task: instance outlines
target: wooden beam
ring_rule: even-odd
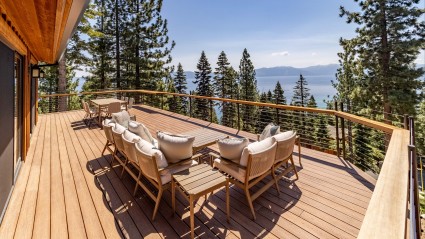
[[[399,129],[398,127],[384,123],[373,120],[368,119],[363,117],[339,111],[335,111],[335,115],[343,118],[356,123],[362,124],[369,127],[386,132],[387,133],[392,133],[394,129]]]
[[[391,139],[380,174],[362,224],[358,238],[363,239],[381,238],[392,239],[405,238],[407,213],[409,164],[408,153],[409,135],[409,131],[402,129],[398,129],[393,131]]]
[[[25,44],[12,29],[12,28],[2,16],[0,16],[0,32],[3,34],[0,34],[0,40],[3,40],[6,45],[15,50],[21,55],[25,55],[27,49]],[[5,10],[2,7],[1,11]],[[4,14],[4,13],[5,12],[1,13]]]
[[[59,36],[62,35],[64,26],[65,26],[65,21],[63,21],[64,14],[65,10],[66,0],[58,0],[56,8],[56,12],[55,27],[53,36],[54,42],[52,49],[53,52],[51,53],[57,52],[57,50],[59,46],[60,41]],[[69,8],[68,11],[69,13]]]

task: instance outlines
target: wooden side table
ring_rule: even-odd
[[[226,205],[227,221],[230,221],[229,189],[229,181],[227,177],[226,177],[217,170],[213,169],[210,165],[206,164],[200,164],[186,170],[173,174],[171,183],[172,195],[172,203],[173,215],[175,212],[175,194],[176,188],[182,193],[189,202],[190,206],[190,216],[191,238],[194,238],[194,202],[199,198],[205,195],[206,199],[208,193],[212,192],[217,189],[224,187],[226,188]]]

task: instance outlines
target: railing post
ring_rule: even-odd
[[[406,114],[404,114],[404,129],[409,130],[409,116]]]
[[[345,133],[345,122],[344,118],[341,117],[341,126],[342,142],[343,159],[346,160],[346,145],[344,144],[346,144],[345,140],[346,142]],[[344,111],[344,106],[342,102],[340,104],[340,109],[343,113]]]
[[[192,117],[192,97],[189,96],[189,117]],[[192,95],[192,93],[193,92],[189,91],[189,95]]]
[[[335,116],[335,122],[336,134],[335,138],[336,136],[336,142],[337,156],[340,157],[340,147],[339,130],[339,118],[336,114]],[[338,103],[336,100],[334,103],[334,110],[337,111],[338,111]]]
[[[212,100],[209,100],[209,102],[210,108],[209,106],[210,114],[210,121],[212,124],[213,120],[213,107]]]

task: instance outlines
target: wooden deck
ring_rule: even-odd
[[[83,111],[68,112],[40,115],[38,124],[32,137],[29,155],[22,168],[3,221],[0,227],[0,238],[118,238],[122,237],[135,238],[176,238],[180,237],[189,238],[190,232],[188,203],[178,194],[176,202],[177,216],[172,217],[171,208],[171,194],[168,190],[163,197],[157,218],[153,223],[150,219],[155,204],[140,189],[134,198],[132,192],[135,183],[128,174],[119,179],[121,167],[109,165],[110,155],[102,157],[101,153],[106,139],[102,130],[98,128],[88,129],[81,120],[83,116]],[[252,238],[256,237],[277,238],[356,238],[375,184],[375,180],[352,165],[334,156],[304,148],[302,148],[302,168],[297,163],[300,179],[295,181],[280,181],[281,196],[272,187],[253,203],[257,213],[257,220],[253,222],[242,191],[234,186],[230,189],[231,223],[226,223],[225,189],[218,191],[206,201],[202,197],[197,203],[195,209],[195,235],[204,238]],[[136,106],[130,111],[137,116],[137,121],[142,122],[154,133],[158,130],[180,133],[202,127],[208,127],[229,134],[237,134],[254,139],[255,135],[203,121],[144,106]],[[217,149],[212,145],[211,150]]]

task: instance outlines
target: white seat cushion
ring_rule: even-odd
[[[111,119],[104,119],[103,123],[102,121],[103,126],[110,125],[108,126],[113,126],[114,128],[115,124],[115,121]]]
[[[244,148],[249,145],[249,140],[246,138],[222,138],[224,139],[220,139],[217,141],[218,149],[219,147],[220,156],[224,158],[232,161],[239,164],[240,163],[240,159]]]
[[[217,158],[214,160],[213,167],[214,167],[240,181],[241,182],[245,182],[246,170],[237,166],[237,165],[231,163],[226,161],[219,158]]]
[[[259,138],[259,141],[261,141],[267,138],[280,133],[280,126],[277,126],[272,123],[269,123],[264,129],[261,134]]]
[[[130,116],[127,111],[123,111],[116,113],[112,113],[112,119],[117,123],[125,127],[126,128],[128,128],[128,124],[130,120]]]
[[[155,143],[154,139],[147,128],[141,123],[134,121],[129,121],[128,128],[129,131],[136,134],[146,141],[147,141],[154,145],[155,147]],[[157,148],[157,145],[156,146]]]
[[[258,152],[261,152],[267,149],[273,145],[276,141],[275,138],[271,137],[269,137],[261,141],[252,143],[245,147],[242,153],[242,155],[239,163],[243,166],[247,166],[249,154],[254,154]]]
[[[170,163],[177,163],[183,159],[187,159],[191,157],[193,153],[192,148],[195,137],[192,136],[176,135],[171,134],[158,131],[157,136],[158,143],[158,147],[164,154],[169,164]]]

